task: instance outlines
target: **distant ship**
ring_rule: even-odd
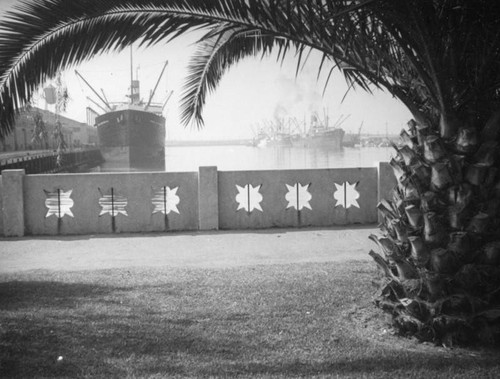
[[[287,133],[274,133],[270,135],[261,131],[253,140],[252,143],[253,146],[258,147],[281,146],[292,146],[292,136]]]
[[[328,148],[334,150],[341,150],[343,147],[343,141],[345,133],[344,129],[340,128],[340,126],[349,116],[343,118],[342,115],[332,127],[329,126],[328,120],[328,116],[326,116],[324,121],[320,120],[316,113],[311,116],[311,122],[310,127],[307,133],[293,135],[291,139],[293,146],[304,147],[317,147]]]
[[[152,98],[168,62],[166,62],[155,87],[146,103],[140,98],[140,84],[138,79],[134,80],[131,74],[130,102],[110,103],[104,99],[77,73],[94,92],[104,104],[105,108],[98,106],[106,112],[95,117],[95,123],[97,127],[98,145],[105,162],[106,170],[142,170],[165,171],[165,119],[161,114],[168,99],[162,104],[152,102]]]
[[[290,129],[291,131],[290,125],[285,125],[285,119],[276,117],[274,121],[266,120],[263,126],[259,128],[257,134],[253,137],[252,145],[256,147],[281,146],[292,146],[291,136]]]
[[[363,126],[363,122],[362,122],[356,134],[352,133],[348,133],[344,136],[343,145],[345,147],[360,147],[361,145],[361,131]]]

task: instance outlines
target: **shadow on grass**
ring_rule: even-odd
[[[85,298],[89,299],[103,296],[117,288],[112,288],[103,286],[78,283],[67,283],[52,281],[12,281],[8,282],[0,282],[0,310],[6,310],[13,311],[25,308],[56,307],[74,308],[78,300]]]
[[[173,286],[167,281],[152,285],[140,285],[134,281],[128,286],[95,285],[49,281],[15,281],[0,283],[0,377],[97,377],[116,378],[155,375],[159,377],[183,376],[200,377],[214,376],[233,377],[240,375],[252,376],[305,377],[317,375],[359,377],[406,377],[410,374],[420,373],[427,377],[439,377],[444,373],[450,377],[476,373],[478,378],[482,372],[491,378],[500,375],[500,362],[490,357],[475,356],[451,357],[429,351],[409,351],[395,347],[378,346],[351,333],[352,323],[342,325],[342,319],[333,324],[339,330],[337,343],[332,339],[308,341],[308,335],[300,330],[311,322],[294,315],[300,306],[276,318],[277,305],[268,306],[260,313],[248,308],[248,314],[233,308],[219,310],[214,307],[211,314],[201,306],[190,307],[184,302],[197,300],[181,291],[185,284],[193,286],[193,277],[187,276],[181,285]],[[201,297],[208,296],[205,283],[200,283],[195,291]],[[280,336],[281,330],[292,332],[287,340]],[[327,337],[332,330],[323,330],[320,338]],[[318,322],[325,322],[330,318],[326,313]],[[297,317],[294,328],[289,325],[293,317]],[[314,353],[310,351],[317,346],[321,347]],[[297,298],[293,297],[290,304],[295,304]],[[269,318],[271,308],[275,313]]]
[[[133,287],[114,287],[74,283],[25,281],[0,282],[0,377],[78,377],[82,376],[115,377],[126,377],[133,366],[134,372],[148,371],[155,367],[170,374],[182,374],[183,368],[162,359],[168,356],[186,355],[195,357],[219,355],[235,359],[239,347],[237,343],[203,338],[196,327],[198,321],[187,318],[169,318],[153,307],[129,300],[138,294]],[[175,296],[175,291],[162,291],[164,296]]]

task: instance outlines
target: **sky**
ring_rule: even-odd
[[[346,96],[347,86],[340,72],[335,71],[323,92],[329,68],[323,68],[319,80],[317,76],[321,57],[319,53],[312,53],[302,71],[296,76],[296,60],[293,53],[288,55],[283,64],[277,62],[275,56],[260,58],[248,58],[231,67],[214,92],[208,95],[203,115],[206,125],[200,130],[180,123],[180,102],[189,59],[195,48],[194,43],[199,34],[192,33],[167,44],[161,43],[149,48],[133,47],[133,58],[134,76],[138,73],[142,98],[148,98],[157,81],[165,61],[169,62],[164,75],[159,84],[153,101],[163,103],[169,92],[174,92],[165,108],[167,139],[178,140],[193,140],[248,139],[254,137],[259,128],[280,118],[285,120],[294,118],[309,123],[311,114],[315,112],[322,118],[327,114],[331,125],[341,118],[346,120],[341,126],[348,132],[356,132],[363,123],[362,133],[398,133],[412,116],[406,108],[389,94],[379,91],[369,94],[360,89],[350,90]],[[100,94],[102,89],[110,102],[125,101],[130,86],[130,49],[121,52],[102,55],[63,72],[62,78],[68,89],[70,100],[65,116],[85,123],[87,105],[100,111],[87,97],[100,102],[87,86],[75,73],[75,68]],[[17,0],[0,0],[0,15],[12,6]],[[37,107],[54,111],[53,105],[46,105],[40,88]]]

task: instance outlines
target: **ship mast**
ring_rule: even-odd
[[[173,93],[173,91],[170,91],[170,92],[163,104],[161,111],[163,112],[164,109]]]
[[[145,110],[147,110],[150,105],[157,88],[159,83],[168,64],[168,60],[167,60],[164,65],[159,77],[153,90],[150,95],[147,105],[145,106]]]
[[[133,104],[133,100],[134,96],[133,91],[133,59],[132,48],[132,44],[130,47],[130,104]]]
[[[76,70],[75,69],[75,74],[83,80],[84,82],[94,93],[106,106],[110,111],[112,109],[108,102],[100,96],[98,92],[90,85],[80,73]],[[101,108],[102,110],[102,107]]]

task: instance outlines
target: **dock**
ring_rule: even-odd
[[[56,173],[61,172],[73,172],[78,171],[80,167],[93,167],[97,166],[103,162],[102,155],[98,149],[73,149],[61,153],[59,163],[58,159],[59,154],[54,150],[36,150],[18,151],[0,152],[0,172],[4,170],[20,169],[24,169],[26,174]]]

